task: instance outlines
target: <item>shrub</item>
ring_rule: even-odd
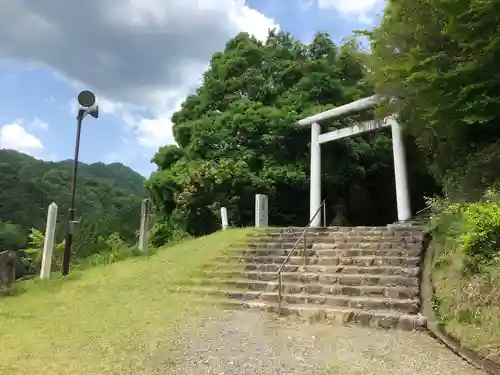
[[[466,208],[465,219],[466,217],[466,228],[459,238],[462,249],[466,255],[464,267],[464,271],[469,272],[476,273],[480,272],[483,266],[491,265],[492,262],[498,261],[499,257],[500,243],[500,203],[487,200],[486,202],[468,204]]]
[[[35,271],[35,272],[39,272],[41,266],[43,255],[43,251],[45,239],[45,235],[39,230],[35,228],[32,228],[28,236],[29,240],[28,243],[29,247],[23,251],[26,255],[25,259],[31,266]],[[65,245],[65,241],[64,240],[59,243],[54,245],[54,249],[52,255],[52,260],[51,265],[52,269],[56,268],[60,268],[62,264],[63,253]]]
[[[14,250],[16,251],[22,249],[26,246],[26,237],[21,228],[17,225],[11,223],[5,222],[0,222],[0,251],[9,250]]]
[[[486,193],[481,201],[470,203],[451,203],[444,200],[435,198],[428,201],[433,209],[430,226],[435,238],[440,242],[452,240],[458,243],[457,251],[464,254],[462,269],[463,273],[475,274],[495,262],[499,261],[500,249],[500,205],[499,194],[495,191],[491,190]]]
[[[170,222],[156,222],[153,226],[149,233],[149,242],[151,246],[155,247],[159,247],[164,245],[170,242],[177,242],[187,238],[192,237],[184,230],[174,225]]]
[[[116,263],[117,262],[129,258],[154,254],[154,251],[143,252],[134,247],[128,246],[118,233],[113,233],[105,239],[102,237],[98,237],[98,242],[107,244],[105,250],[90,256],[80,262],[80,266],[84,268],[93,266]]]

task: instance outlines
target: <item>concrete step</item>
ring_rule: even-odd
[[[369,266],[347,265],[309,265],[285,264],[283,267],[284,272],[318,273],[341,274],[351,275],[356,274],[385,275],[401,275],[413,277],[417,277],[420,273],[420,267],[382,266]],[[241,264],[241,266],[246,271],[277,272],[281,266],[280,264],[246,263]],[[219,270],[238,270],[238,266],[230,263],[214,263],[206,265],[206,269]]]
[[[419,314],[409,314],[386,310],[363,310],[351,308],[344,308],[329,306],[306,305],[292,304],[283,304],[280,309],[279,313],[283,315],[294,315],[306,319],[311,322],[317,322],[322,321],[333,324],[342,324],[346,325],[353,324],[381,329],[421,330],[426,328],[427,324],[426,318]],[[227,308],[244,308],[257,309],[272,312],[278,312],[278,308],[277,304],[263,301],[245,301],[233,299],[224,299],[204,298],[203,302],[226,307]]]
[[[297,293],[326,294],[331,294],[335,295],[340,294],[356,296],[367,296],[399,298],[413,298],[419,295],[419,287],[391,286],[363,285],[355,286],[336,284],[313,284],[315,283],[306,284],[295,282],[283,282],[282,286],[283,290],[290,294]],[[272,282],[256,280],[242,279],[193,279],[193,285],[203,285],[220,287],[235,288],[260,291],[275,292],[278,288],[278,284],[276,281]]]
[[[282,234],[272,233],[264,235],[252,236],[247,237],[249,241],[256,242],[262,242],[267,240],[272,241],[285,241],[295,242],[299,240],[303,242],[304,238],[308,241],[310,240],[314,242],[323,241],[346,241],[344,240],[375,242],[383,240],[396,240],[410,238],[419,238],[423,236],[424,231],[418,230],[414,230],[410,231],[402,231],[391,233],[392,232],[372,233],[367,234],[359,233],[337,233],[311,234],[301,236],[300,234]]]
[[[406,257],[413,258],[420,257],[422,251],[420,246],[413,248],[358,248],[348,248],[340,249],[336,248],[327,249],[323,248],[317,249],[311,249],[306,251],[306,257],[331,258],[337,258],[342,257],[346,258],[361,257]],[[274,249],[262,248],[260,249],[233,249],[226,251],[226,256],[244,256],[248,257],[253,256],[286,256],[290,253],[291,249]],[[303,256],[303,252],[299,249],[295,249],[293,256]]]
[[[401,313],[395,311],[385,310],[364,310],[349,308],[332,307],[324,308],[318,310],[317,307],[309,305],[296,305],[284,304],[281,308],[281,314],[290,315],[296,315],[307,318],[313,321],[319,321],[324,320],[337,323],[348,324],[356,324],[375,328],[388,329],[414,330],[425,329],[427,323],[426,319],[422,315]],[[277,310],[276,306],[273,310]]]
[[[406,224],[390,224],[386,226],[374,227],[366,227],[362,226],[354,227],[349,227],[307,228],[306,235],[316,236],[345,234],[358,235],[364,235],[368,236],[373,235],[384,235],[388,233],[392,235],[398,235],[399,233],[420,231],[424,229],[423,226],[412,223]],[[303,233],[304,228],[291,227],[287,228],[275,228],[271,227],[269,228],[261,229],[252,234],[252,237],[267,236],[295,235],[298,236]]]
[[[349,243],[341,242],[310,242],[305,245],[306,250],[315,249],[393,249],[402,248],[421,249],[421,242],[388,242],[386,241],[377,243],[371,242],[355,242]],[[257,250],[261,249],[276,250],[289,250],[294,249],[302,251],[304,249],[304,245],[299,243],[296,247],[294,242],[264,242],[260,243],[238,243],[227,250]]]
[[[422,246],[420,242],[383,242],[377,243],[371,242],[349,243],[331,243],[320,242],[312,244],[311,248],[312,250],[333,249],[361,249],[359,250],[368,249],[418,249],[420,250]],[[309,249],[308,245],[305,249]],[[251,247],[251,244],[248,246]]]
[[[364,243],[387,243],[391,244],[404,243],[420,243],[422,239],[422,236],[386,237],[355,237],[349,236],[345,237],[327,236],[306,237],[305,241],[302,237],[299,241],[298,238],[278,237],[280,238],[269,237],[253,238],[243,241],[244,244],[251,244],[257,246],[261,246],[266,243],[268,247],[274,246],[279,247],[288,246],[292,246],[297,243],[303,247],[304,241],[306,244],[325,243],[351,244]]]
[[[232,247],[224,256],[219,257],[203,271],[206,279],[190,281],[199,295],[206,295],[234,306],[258,308],[277,312],[279,291],[283,297],[280,313],[293,314],[315,320],[324,320],[345,323],[353,323],[380,328],[420,329],[426,326],[426,319],[418,314],[420,307],[420,293],[419,282],[424,226],[395,225],[385,227],[358,227],[310,228],[305,238],[299,238],[304,228],[269,228],[257,232],[245,242]],[[278,270],[286,259],[282,274],[281,291],[278,290]]]
[[[370,297],[383,297],[409,299],[418,298],[420,291],[418,287],[390,286],[365,285],[357,286],[353,286],[337,284],[332,285],[324,284],[306,284],[294,282],[284,282],[281,289],[288,294],[299,294],[303,293],[329,295],[363,296]],[[244,279],[192,279],[190,284],[185,285],[189,288],[191,286],[198,287],[202,286],[223,289],[237,289],[255,291],[276,292],[278,288],[278,284],[276,281],[272,282]]]
[[[272,236],[276,237],[283,236],[298,236],[302,235],[311,236],[324,236],[349,234],[358,235],[364,233],[368,236],[371,235],[382,235],[389,232],[395,232],[388,229],[385,225],[384,227],[371,227],[363,229],[363,227],[342,227],[320,228],[310,228],[303,234],[304,228],[284,228],[280,229],[274,228],[268,228],[257,231],[248,237],[261,237]],[[397,230],[399,233],[401,230]]]
[[[359,274],[340,274],[318,273],[283,272],[282,277],[284,282],[300,282],[308,284],[314,283],[331,285],[335,284],[360,286],[361,285],[400,286],[413,287],[419,287],[419,282],[418,277],[412,277],[401,275],[381,275]],[[221,278],[246,278],[250,280],[272,281],[276,281],[278,277],[276,272],[242,271],[205,270],[201,272],[207,277]]]
[[[412,314],[419,313],[420,304],[418,299],[405,299],[381,297],[352,296],[340,295],[297,294],[282,294],[283,303],[290,304],[315,305],[319,305],[368,310],[388,310]],[[246,300],[244,301],[260,299],[265,302],[278,303],[279,297],[277,292],[244,291],[240,290],[233,290],[229,291],[212,289],[205,292],[211,294],[218,296],[225,296],[233,299]]]
[[[306,258],[306,264],[327,265],[353,265],[368,266],[383,265],[398,266],[415,267],[420,265],[420,257],[382,256],[371,256],[349,257],[325,257],[311,256]],[[243,262],[252,263],[275,264],[282,264],[285,260],[287,256],[231,256],[217,257],[216,262],[234,262],[238,263]],[[304,257],[299,255],[297,256],[294,255],[289,258],[289,264],[293,264],[302,265],[304,262]]]

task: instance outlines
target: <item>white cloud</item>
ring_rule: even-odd
[[[162,145],[175,143],[172,132],[172,124],[169,117],[147,119],[145,118],[140,120],[137,127],[137,140],[142,146],[156,150]]]
[[[245,0],[89,0],[85,2],[76,2],[64,0],[53,0],[49,2],[26,0],[17,0],[4,3],[0,15],[0,53],[4,57],[23,60],[29,66],[43,65],[51,68],[65,81],[79,89],[88,88],[96,92],[102,113],[117,116],[126,122],[127,127],[136,134],[139,143],[148,147],[163,141],[172,141],[169,118],[177,104],[197,85],[213,53],[224,48],[226,41],[241,31],[246,31],[261,39],[265,38],[268,29],[277,26],[275,22],[247,5]],[[144,110],[152,114],[143,120]],[[73,112],[77,103],[71,103]]]
[[[41,140],[34,135],[26,131],[24,127],[18,123],[4,124],[0,129],[0,149],[12,149],[37,157],[41,157],[44,153],[45,150]]]
[[[37,117],[35,117],[35,118],[29,125],[30,128],[44,130],[42,131],[46,131],[49,129],[49,125],[44,121],[40,119]]]
[[[318,9],[334,9],[347,17],[356,17],[359,22],[367,24],[372,24],[373,22],[374,11],[380,8],[383,4],[385,0],[317,0]]]

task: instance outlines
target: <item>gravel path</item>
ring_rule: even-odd
[[[177,349],[170,353],[173,359],[160,371],[154,373],[169,375],[299,375],[370,375],[374,374],[415,375],[484,375],[484,373],[475,369],[426,334],[401,331],[382,331],[359,327],[330,326],[325,324],[310,324],[290,318],[283,319],[264,313],[249,311],[216,311],[199,327],[186,329]]]

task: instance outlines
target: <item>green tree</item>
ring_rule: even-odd
[[[396,98],[385,110],[398,111],[407,130],[415,137],[420,148],[424,153],[434,175],[444,187],[445,191],[450,198],[478,199],[486,187],[498,181],[498,169],[500,165],[500,133],[498,104],[500,100],[500,69],[498,63],[500,52],[500,32],[498,25],[500,10],[500,2],[475,0],[389,0],[381,25],[370,33],[373,53],[372,66],[376,91],[384,96]]]

